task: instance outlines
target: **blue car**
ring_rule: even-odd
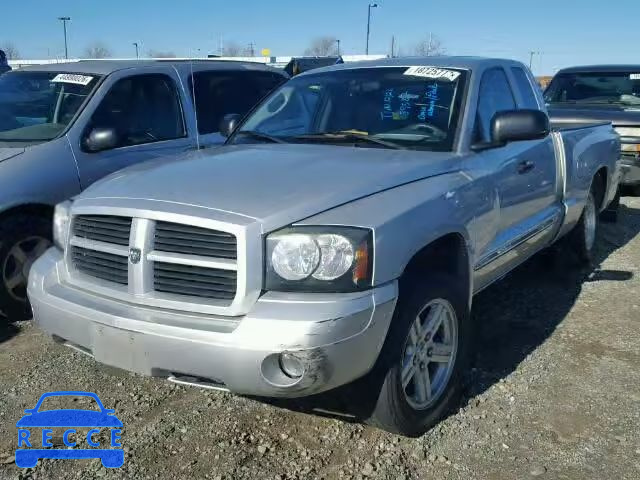
[[[57,449],[47,447],[44,431],[42,437],[42,448],[18,448],[15,455],[16,465],[22,468],[34,467],[40,458],[75,459],[100,458],[103,465],[108,468],[118,468],[124,463],[124,453],[120,445],[116,448],[96,448],[86,449],[66,448],[75,444],[68,443],[67,435],[72,432],[74,427],[89,427],[94,428],[87,433],[87,442],[97,447],[101,447],[98,443],[93,441],[92,436],[99,432],[99,428],[111,428],[111,447],[116,446],[113,438],[119,438],[120,428],[124,425],[114,414],[114,410],[105,408],[99,398],[95,393],[76,391],[47,392],[42,395],[34,408],[25,410],[26,415],[19,420],[16,425],[20,429],[18,447],[24,444],[31,447],[31,442],[36,443],[36,437],[31,438],[29,429],[35,427],[45,427],[49,428],[62,427],[67,428],[64,435],[65,448]],[[58,409],[39,412],[39,408],[45,399],[54,396],[84,396],[93,398],[98,404],[100,411],[76,409]]]

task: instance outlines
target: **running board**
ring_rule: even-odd
[[[90,350],[84,348],[69,342],[64,342],[63,345],[74,350],[87,356],[91,358],[94,358],[94,356]]]
[[[231,391],[223,385],[225,384],[220,383],[207,379],[197,377],[180,375],[179,376],[171,375],[166,378],[170,382],[182,385],[195,387],[226,392]]]

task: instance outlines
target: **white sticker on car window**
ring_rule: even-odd
[[[436,79],[445,79],[450,81],[454,81],[460,76],[460,72],[458,71],[427,66],[412,66],[407,69],[404,73],[404,75],[408,75]]]
[[[71,74],[65,73],[67,74],[59,74],[54,77],[50,82],[63,83],[69,83],[81,85],[86,86],[92,81],[94,77],[90,76],[75,74]]]
[[[634,73],[630,74],[630,79],[633,80],[640,80],[640,73]]]

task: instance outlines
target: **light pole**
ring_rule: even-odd
[[[66,22],[71,20],[71,18],[67,16],[68,17],[58,17],[58,21],[59,20],[63,22],[64,37],[65,51],[65,59],[68,59],[68,54],[67,37],[67,33]]]
[[[373,8],[378,8],[378,3],[368,4],[368,14],[367,27],[366,48],[366,55],[370,54],[369,53],[369,42],[370,30],[371,10]]]
[[[536,51],[530,51],[529,69],[531,70],[532,68],[532,64],[534,55],[538,54],[539,56],[540,52]]]
[[[337,49],[337,55],[340,56],[340,40],[338,39],[336,39]]]
[[[139,57],[138,42],[133,42],[134,47],[135,45],[136,59],[140,58]]]

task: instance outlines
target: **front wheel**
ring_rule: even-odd
[[[383,381],[369,422],[390,432],[410,436],[419,436],[433,426],[450,409],[457,404],[464,371],[469,357],[469,319],[466,294],[450,276],[434,274],[427,280],[415,278],[404,280],[405,291],[401,293],[393,320],[377,366],[379,374],[383,375]]]
[[[26,294],[28,274],[33,262],[48,249],[51,244],[51,222],[44,217],[36,216],[15,216],[4,219],[0,225],[0,311],[4,312],[10,321],[24,320],[31,318],[31,312]]]

